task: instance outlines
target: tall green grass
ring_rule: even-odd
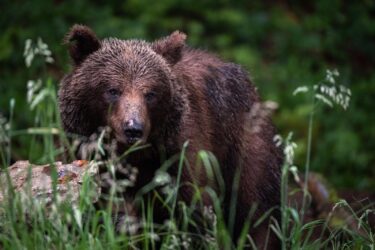
[[[252,239],[247,233],[249,228],[256,227],[269,217],[269,211],[252,223],[246,222],[239,240],[235,244],[230,237],[233,227],[233,219],[226,224],[221,204],[223,197],[208,187],[202,190],[190,183],[196,191],[191,204],[185,204],[178,199],[179,190],[188,184],[181,182],[181,171],[186,164],[185,153],[187,142],[179,154],[164,162],[151,182],[139,191],[138,195],[132,200],[119,199],[118,192],[126,192],[126,188],[132,185],[132,180],[116,180],[115,170],[121,160],[136,150],[142,150],[142,146],[132,148],[119,157],[115,156],[108,159],[102,157],[108,149],[105,144],[107,138],[105,129],[99,136],[91,138],[90,144],[94,149],[90,155],[92,161],[108,168],[108,180],[114,183],[105,198],[108,205],[99,209],[92,201],[95,181],[87,177],[83,183],[79,203],[74,205],[60,199],[56,191],[52,204],[46,204],[26,195],[15,192],[8,192],[9,196],[0,206],[0,249],[194,249],[235,249],[256,248]],[[305,221],[306,212],[310,206],[311,200],[306,184],[302,189],[303,197],[302,206],[298,207],[291,206],[289,199],[291,190],[289,177],[296,173],[297,169],[293,162],[294,150],[297,145],[292,142],[292,133],[284,139],[276,138],[276,142],[284,147],[285,162],[282,168],[280,207],[281,215],[281,223],[275,220],[270,220],[269,229],[279,237],[282,244],[282,249],[374,249],[374,229],[370,228],[368,221],[369,214],[374,212],[374,207],[365,207],[359,216],[345,201],[338,202],[326,220]],[[11,183],[7,168],[10,164],[12,153],[12,139],[16,136],[26,136],[30,138],[30,159],[34,159],[38,149],[41,153],[36,163],[53,163],[58,159],[68,162],[74,160],[75,143],[63,132],[57,106],[56,89],[55,84],[48,76],[43,63],[40,79],[28,81],[28,90],[29,112],[35,113],[35,120],[32,127],[22,130],[15,130],[12,125],[12,117],[19,114],[13,114],[14,100],[10,101],[10,115],[8,119],[0,116],[0,152],[3,176],[0,191],[12,190]],[[323,103],[332,106],[336,103],[346,109],[351,92],[335,84],[336,71],[328,71],[325,80],[312,87],[305,86],[296,90],[295,94],[306,92],[312,102],[308,128],[308,151],[305,168],[305,179],[308,179],[311,156],[312,131],[315,114]],[[197,164],[203,166],[205,170],[218,184],[222,194],[226,188],[237,189],[234,187],[225,187],[216,158],[210,152],[202,151],[198,154]],[[33,67],[32,60],[39,59],[48,63],[52,62],[48,47],[40,40],[35,46],[29,41],[25,53],[27,66]],[[333,228],[329,219],[336,209],[344,208],[356,223],[357,229],[352,228],[345,224]],[[153,210],[155,206],[163,206],[169,214],[169,219],[161,224],[154,223]],[[137,205],[137,216],[118,211],[115,204]],[[202,192],[209,194],[214,202],[212,207],[203,207],[202,200]],[[176,177],[169,176],[167,169],[174,164],[178,164],[178,173]],[[233,218],[236,204],[236,193],[234,190],[229,218]],[[196,207],[202,207],[204,212],[199,221],[195,217]],[[320,237],[313,237],[315,229],[319,229]],[[161,195],[152,191],[156,189],[160,190]],[[254,214],[255,206],[249,214]]]

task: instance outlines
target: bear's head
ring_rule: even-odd
[[[138,40],[121,40],[113,38],[99,40],[90,28],[80,25],[74,25],[66,36],[66,40],[73,63],[73,70],[63,78],[60,85],[59,96],[59,103],[63,125],[67,132],[87,136],[95,132],[100,126],[109,126],[112,130],[113,134],[117,141],[125,145],[130,145],[138,141],[142,143],[148,142],[153,135],[165,125],[167,115],[172,105],[174,78],[173,67],[180,59],[186,35],[177,31],[169,36],[151,43]]]

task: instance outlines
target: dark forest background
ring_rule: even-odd
[[[347,111],[325,107],[317,113],[313,131],[312,163],[311,170],[321,173],[339,189],[375,190],[375,55],[375,2],[370,0],[348,1],[337,0],[297,1],[236,1],[216,0],[194,1],[187,0],[177,1],[170,0],[160,1],[133,0],[127,1],[50,1],[44,0],[22,1],[18,0],[8,1],[0,0],[0,114],[9,117],[9,100],[15,98],[14,129],[24,129],[33,126],[34,113],[30,111],[26,99],[26,80],[39,78],[41,67],[26,69],[23,54],[26,39],[42,38],[52,50],[55,63],[43,69],[53,79],[53,83],[57,86],[60,78],[70,67],[67,51],[62,41],[65,34],[74,23],[90,25],[101,38],[111,36],[124,39],[135,38],[151,40],[164,36],[177,29],[187,33],[189,46],[210,50],[226,59],[243,65],[250,73],[264,100],[271,100],[280,104],[273,117],[280,133],[284,136],[290,131],[294,131],[294,139],[297,143],[296,162],[301,171],[304,165],[307,137],[308,116],[311,108],[308,98],[303,95],[293,96],[293,90],[300,86],[312,86],[325,77],[326,69],[338,69],[340,76],[337,82],[350,88],[353,94],[351,103]],[[12,160],[25,159],[38,161],[42,150],[34,144],[30,155],[29,135],[13,137]]]

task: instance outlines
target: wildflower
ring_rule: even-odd
[[[42,87],[42,83],[41,79],[37,79],[39,80],[29,80],[27,83],[27,101],[30,105],[32,103],[34,99],[37,92],[40,91],[41,87]]]
[[[32,62],[36,55],[41,55],[47,63],[52,63],[55,61],[52,57],[52,53],[49,49],[47,44],[43,42],[44,41],[40,38],[39,37],[35,46],[34,47],[33,42],[31,39],[27,39],[25,42],[24,54],[23,54],[25,58],[25,63],[27,67],[31,67]]]
[[[296,95],[300,93],[305,93],[309,91],[309,88],[306,86],[301,86],[297,88],[293,91],[293,95]]]
[[[336,68],[333,70],[327,70],[326,75],[324,80],[318,84],[313,86],[313,90],[314,98],[331,107],[335,104],[341,106],[345,111],[349,106],[351,95],[351,90],[344,86],[336,83],[336,78],[340,75]],[[293,91],[293,95],[296,95],[300,93],[304,93],[309,92],[309,88],[306,86],[300,86]]]
[[[297,166],[294,166],[294,165],[290,167],[289,170],[292,174],[296,183],[300,183],[300,179],[298,174],[298,170]]]
[[[285,160],[287,164],[292,165],[293,165],[294,157],[294,149],[297,148],[297,144],[295,143],[290,140],[292,135],[291,132],[288,136],[287,140],[285,140],[285,145],[284,150]]]
[[[167,249],[178,249],[180,245],[180,241],[178,237],[176,235],[172,234],[170,237],[170,241],[167,247]]]
[[[119,230],[121,233],[125,233],[130,235],[134,235],[138,232],[141,225],[137,217],[128,215],[125,215],[121,216],[117,226]]]
[[[277,134],[277,135],[274,136],[273,140],[275,143],[277,147],[279,147],[283,144],[283,140],[281,136]]]
[[[167,172],[161,171],[157,171],[153,180],[154,183],[158,185],[162,186],[171,182],[171,177]]]
[[[185,234],[182,234],[181,239],[181,244],[184,250],[185,249],[191,249],[191,243],[192,241],[191,236],[190,238],[187,234],[183,233]]]

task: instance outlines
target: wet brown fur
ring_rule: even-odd
[[[226,190],[223,207],[228,214],[234,175],[236,171],[240,171],[235,228],[235,237],[237,237],[252,205],[258,204],[255,220],[268,209],[279,206],[281,152],[273,143],[274,129],[267,117],[259,130],[252,130],[248,117],[253,106],[260,101],[258,94],[245,71],[238,65],[224,62],[215,56],[200,50],[190,49],[184,42],[187,35],[177,32],[153,43],[137,40],[120,40],[112,38],[99,41],[91,30],[85,26],[75,25],[67,35],[67,40],[70,44],[70,53],[75,65],[71,73],[67,74],[61,82],[59,93],[60,110],[64,127],[68,132],[84,135],[94,133],[99,126],[109,125],[114,131],[115,136],[120,145],[124,142],[121,133],[121,126],[130,114],[136,113],[146,125],[147,135],[145,140],[153,146],[146,152],[140,152],[129,161],[138,168],[140,174],[136,189],[150,181],[161,160],[158,154],[160,148],[164,148],[167,158],[181,151],[183,143],[188,140],[187,156],[191,169],[184,167],[182,174],[182,182],[193,182],[202,187],[209,185],[217,188],[202,170],[195,166],[197,151],[204,150],[212,152],[218,159],[225,182]],[[250,232],[258,246],[263,245],[268,228],[268,221]],[[105,94],[110,87],[120,90],[120,95],[114,103]],[[188,203],[194,193],[190,188],[180,190],[180,197]],[[155,102],[149,105],[143,95],[151,89],[156,93]],[[275,236],[271,235],[269,247],[276,247],[277,243]],[[211,200],[205,197],[205,203],[210,204]],[[272,214],[279,219],[278,211]]]

